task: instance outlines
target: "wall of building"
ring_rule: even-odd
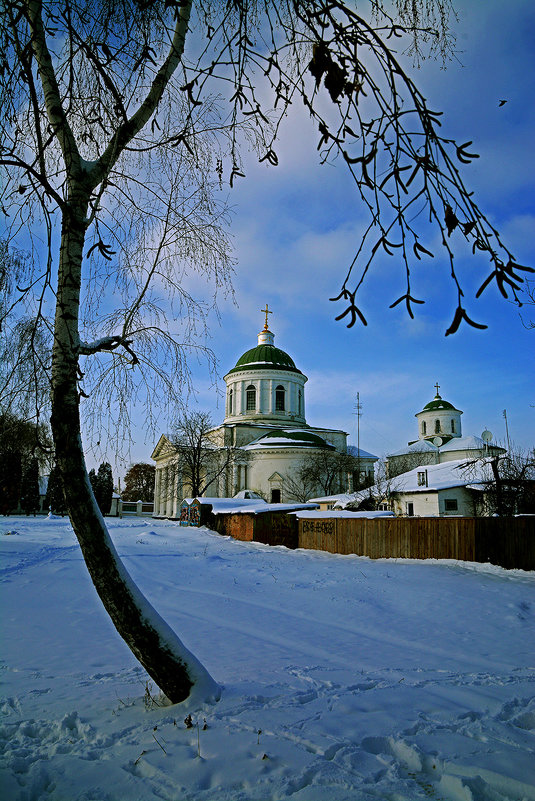
[[[426,438],[432,438],[436,436],[460,437],[462,433],[461,420],[459,411],[450,409],[439,409],[435,410],[423,411],[416,415],[418,419],[418,431],[420,439]],[[426,423],[426,429],[424,434],[422,423]]]
[[[266,422],[284,425],[290,423],[305,424],[305,399],[304,386],[307,379],[303,374],[281,370],[244,370],[226,377],[227,384],[226,395],[226,413],[225,422],[228,423],[259,419]],[[247,410],[247,390],[248,386],[254,386],[256,391],[256,404],[254,410]],[[284,410],[276,410],[276,390],[280,385],[285,389]]]
[[[472,516],[475,512],[475,508],[472,494],[464,487],[455,487],[446,489],[407,493],[398,493],[393,500],[393,510],[396,515],[409,516],[408,504],[412,504],[412,515],[419,517],[450,516]]]

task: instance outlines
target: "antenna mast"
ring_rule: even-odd
[[[357,392],[356,397],[356,402],[354,407],[357,420],[357,459],[358,479],[358,483],[360,487],[361,474],[360,455],[360,418],[362,415],[362,405],[360,401],[360,394],[361,393]]]
[[[503,416],[505,420],[506,433],[507,447],[508,451],[510,451],[510,444],[508,427],[507,414],[506,409],[504,409],[503,412]]]

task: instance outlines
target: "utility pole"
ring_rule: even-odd
[[[357,420],[357,464],[358,478],[357,480],[360,488],[361,475],[360,452],[360,418],[362,414],[362,405],[360,401],[360,394],[361,393],[357,392],[356,397],[356,403],[354,407]]]
[[[508,427],[507,414],[506,409],[504,409],[503,412],[503,416],[505,420],[506,434],[507,446],[507,450],[510,451],[510,444]]]

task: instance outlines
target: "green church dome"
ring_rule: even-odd
[[[422,411],[423,412],[444,410],[459,411],[452,404],[444,400],[440,395],[438,391],[439,387],[438,382],[436,385],[437,391],[434,399],[425,405]]]
[[[435,398],[434,400],[425,405],[423,411],[448,410],[456,410],[454,406],[450,403],[446,401],[441,398]]]
[[[279,448],[283,447],[298,448],[312,448],[330,450],[335,450],[335,446],[328,442],[320,436],[312,432],[301,429],[276,429],[266,433],[257,439],[245,446],[245,450],[257,450],[269,448]]]
[[[245,370],[280,370],[301,373],[296,366],[292,359],[287,353],[271,344],[260,344],[255,347],[245,352],[238,360],[234,368],[229,371],[229,374]]]

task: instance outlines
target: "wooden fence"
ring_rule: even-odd
[[[221,534],[245,541],[254,541],[274,546],[281,545],[294,549],[298,547],[298,525],[296,516],[280,512],[269,512],[258,514],[220,514],[212,516],[213,521],[208,524]]]
[[[444,517],[397,517],[357,518],[339,517],[298,519],[295,515],[281,512],[270,512],[262,514],[224,514],[212,515],[208,525],[220,533],[240,540],[260,542],[270,545],[283,545],[289,548],[313,549],[342,554],[353,554],[377,558],[450,559],[491,563],[510,569],[535,570],[535,517],[486,518]]]
[[[444,517],[378,518],[300,518],[298,526],[298,547],[344,554],[354,554],[377,558],[451,559],[492,563],[508,568],[535,570],[535,517],[487,518]]]

